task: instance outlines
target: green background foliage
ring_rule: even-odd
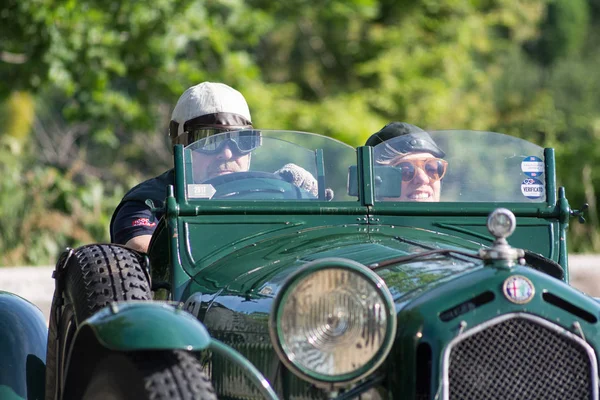
[[[170,113],[179,95],[191,85],[207,80],[228,83],[247,97],[256,127],[319,132],[356,146],[390,120],[407,121],[428,129],[472,129],[505,132],[557,150],[559,184],[565,186],[573,208],[590,202],[587,225],[571,224],[570,251],[600,251],[597,196],[600,129],[600,3],[596,0],[311,0],[155,0],[151,5],[133,0],[4,0],[0,6],[0,256],[0,265],[52,263],[62,248],[95,241],[107,241],[109,216],[127,187],[169,168],[171,158],[166,133]]]

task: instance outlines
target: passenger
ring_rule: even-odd
[[[401,196],[397,198],[385,198],[389,201],[405,201],[436,202],[440,201],[441,189],[441,181],[446,172],[448,164],[443,158],[445,154],[435,143],[429,134],[416,126],[402,122],[392,122],[383,127],[380,131],[376,132],[366,141],[365,145],[374,147],[382,143],[386,144],[375,148],[374,153],[375,162],[380,165],[387,165],[397,167],[402,170]]]
[[[240,92],[222,83],[203,82],[187,89],[180,97],[173,111],[169,129],[169,134],[172,144],[180,144],[187,145],[199,139],[223,132],[244,129],[252,129],[251,117],[246,100]],[[150,199],[157,205],[161,205],[167,196],[167,186],[173,184],[174,180],[173,168],[156,177],[141,183],[130,190],[124,197],[114,212],[110,224],[111,242],[125,245],[135,250],[147,252],[151,237],[161,216],[158,212],[155,218],[145,200]],[[234,139],[215,144],[215,150],[208,152],[194,152],[194,163],[204,168],[194,168],[200,175],[196,180],[203,181],[223,174],[248,171],[250,161],[250,151],[241,152]]]

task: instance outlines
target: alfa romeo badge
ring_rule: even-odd
[[[508,278],[504,281],[503,288],[503,292],[507,299],[512,302],[518,304],[524,304],[529,302],[533,297],[535,293],[535,289],[533,284],[528,278],[519,275],[515,275]]]

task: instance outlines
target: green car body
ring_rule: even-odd
[[[444,178],[441,202],[396,202],[401,181],[395,170],[378,165],[378,146],[353,148],[319,135],[282,131],[262,131],[262,145],[253,156],[251,171],[235,180],[194,182],[194,145],[174,148],[175,180],[163,205],[156,207],[165,213],[153,236],[146,262],[155,301],[114,303],[78,324],[64,378],[67,395],[70,386],[85,379],[84,366],[99,362],[107,352],[139,352],[175,349],[193,352],[204,365],[219,399],[279,398],[284,399],[360,398],[389,399],[598,398],[599,302],[569,286],[566,232],[572,214],[563,189],[556,186],[554,151],[500,134],[460,131],[431,134],[449,156],[449,174]],[[316,177],[319,190],[312,194],[269,175],[289,158]],[[506,244],[502,236],[490,234],[490,214],[501,207],[516,217],[516,228]],[[461,150],[470,137],[471,153]],[[336,195],[333,200],[326,195],[326,188]]]
[[[543,170],[546,192],[543,202],[494,201],[425,203],[401,203],[378,200],[372,149],[363,146],[356,153],[358,198],[356,202],[282,201],[195,201],[185,195],[188,181],[179,178],[166,204],[166,217],[157,230],[150,253],[153,279],[169,283],[170,295],[203,323],[212,337],[233,346],[261,371],[282,398],[316,398],[354,395],[375,390],[381,398],[456,398],[449,375],[449,345],[460,336],[509,317],[528,323],[531,315],[541,332],[565,331],[589,344],[590,366],[585,398],[597,398],[596,360],[599,307],[597,301],[568,286],[566,230],[572,212],[565,197],[564,189],[556,187],[553,149],[542,150]],[[396,328],[391,349],[374,370],[356,380],[348,376],[338,380],[329,376],[308,376],[290,362],[277,343],[277,323],[272,316],[291,277],[305,270],[323,268],[341,259],[374,271],[383,279],[392,296]],[[491,246],[494,239],[486,227],[489,213],[499,207],[509,208],[517,218],[517,229],[509,239],[512,247],[526,249],[523,265],[499,260],[484,261],[456,254],[402,261],[412,255],[433,250],[454,249],[475,254],[482,248]],[[213,358],[211,366],[213,384],[222,398],[250,398],[257,393],[243,378],[243,370]],[[535,293],[524,305],[508,300],[503,290],[504,283],[513,276],[523,276],[533,285]],[[176,176],[187,176],[185,148],[175,151]],[[531,371],[519,371],[530,380],[540,379]],[[490,372],[489,382],[503,378]],[[394,258],[399,260],[384,267],[379,266]],[[482,392],[495,390],[491,382]]]

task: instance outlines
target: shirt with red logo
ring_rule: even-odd
[[[137,226],[155,227],[156,226],[156,222],[151,222],[149,218],[137,218],[139,219],[135,219],[132,223],[132,226],[136,227]]]
[[[157,212],[155,216],[145,202],[148,198],[153,201],[155,208],[161,207],[167,195],[167,186],[173,184],[173,171],[171,170],[159,176],[143,182],[133,188],[126,194],[121,202],[116,209],[111,220],[110,229],[111,239],[111,243],[125,244],[132,238],[143,235],[152,235],[156,228],[158,221],[162,216],[162,212]]]

